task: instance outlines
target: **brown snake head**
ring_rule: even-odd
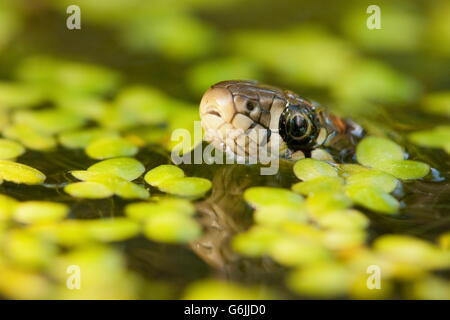
[[[258,148],[270,146],[277,140],[277,148],[282,156],[288,156],[297,151],[308,152],[322,146],[326,147],[333,144],[337,138],[341,138],[349,132],[349,123],[328,113],[321,107],[299,96],[292,92],[261,84],[255,81],[224,81],[214,85],[205,92],[200,104],[200,114],[203,127],[205,131],[205,140],[212,142],[218,148],[245,157],[255,155]]]

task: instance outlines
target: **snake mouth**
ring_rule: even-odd
[[[270,138],[272,133],[270,129],[265,127],[257,121],[253,120],[249,115],[238,111],[235,105],[232,93],[227,89],[222,87],[211,87],[204,95],[200,104],[200,113],[202,126],[205,132],[204,139],[212,144],[218,149],[241,156],[246,157],[252,156],[257,154],[259,148],[266,145]]]

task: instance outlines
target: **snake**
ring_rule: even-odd
[[[289,159],[297,159],[308,157],[332,161],[336,155],[348,154],[354,147],[364,134],[363,128],[352,120],[337,116],[318,103],[303,97],[289,90],[285,90],[253,80],[229,80],[213,84],[204,94],[200,103],[200,113],[201,123],[205,133],[204,140],[213,144],[216,148],[237,156],[249,158],[257,156],[259,148],[266,147],[276,147],[278,156]]]

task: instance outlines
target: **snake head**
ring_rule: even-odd
[[[226,149],[231,152],[241,156],[255,155],[256,149],[267,145],[271,138],[273,131],[278,129],[278,120],[274,120],[278,117],[285,105],[285,101],[275,101],[275,97],[274,92],[264,88],[254,81],[225,81],[214,85],[205,92],[200,104],[200,114],[202,122],[202,126],[205,131],[205,140],[212,142],[218,149]],[[271,111],[272,103],[274,102],[278,106]],[[279,108],[280,112],[274,110]]]

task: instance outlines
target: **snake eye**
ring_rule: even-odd
[[[310,118],[305,118],[303,115],[295,114],[288,120],[287,125],[287,129],[288,133],[293,139],[297,140],[301,140],[307,137],[311,130],[312,125],[310,120],[308,119]]]
[[[318,132],[316,121],[316,117],[313,111],[306,106],[300,105],[292,105],[285,108],[280,117],[279,124],[279,134],[292,150],[307,150],[313,148]]]

